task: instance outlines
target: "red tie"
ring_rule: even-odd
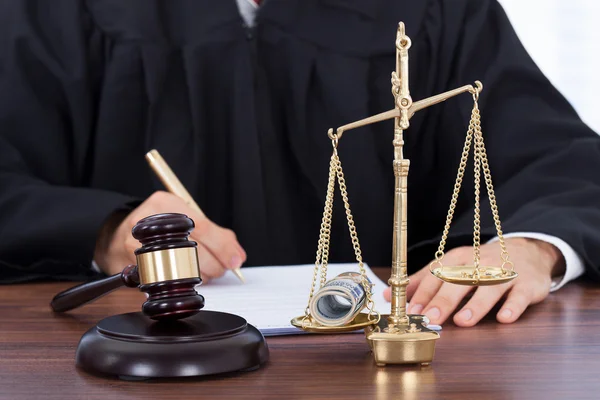
[[[260,5],[261,1],[262,0],[252,0],[258,5]]]

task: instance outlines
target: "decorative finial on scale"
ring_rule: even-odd
[[[408,52],[412,43],[409,37],[406,35],[404,22],[400,22],[398,28],[396,42],[396,71],[392,72],[392,92],[394,96],[396,106],[400,111],[400,117],[399,128],[405,130],[409,128],[409,110],[413,103],[409,90],[408,67]]]

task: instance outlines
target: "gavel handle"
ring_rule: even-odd
[[[52,300],[50,305],[54,312],[65,312],[73,309],[95,300],[122,286],[135,287],[139,286],[139,277],[136,265],[129,265],[120,273],[111,276],[101,280],[82,284],[71,288],[57,294]]]

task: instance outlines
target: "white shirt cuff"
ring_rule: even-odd
[[[561,277],[554,278],[551,287],[550,291],[556,291],[567,283],[583,275],[585,271],[584,263],[582,259],[574,250],[571,246],[561,239],[547,234],[527,232],[517,232],[503,235],[506,238],[517,237],[541,240],[557,247],[564,257],[566,265],[565,274]],[[498,237],[495,237],[487,243],[498,241]]]

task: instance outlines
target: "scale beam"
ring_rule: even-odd
[[[400,117],[400,110],[396,108],[361,120],[359,120],[351,123],[337,128],[336,131],[337,139],[340,139],[344,132],[364,126],[383,121],[391,119]],[[333,133],[333,129],[329,129],[328,136],[333,140],[334,138]]]
[[[445,101],[460,94],[467,92],[477,96],[483,89],[483,85],[480,81],[476,81],[475,84],[477,88],[476,90],[472,85],[468,85],[434,96],[430,97],[414,103],[409,109],[409,119],[417,112],[421,110],[440,103]]]
[[[412,118],[416,112],[445,101],[460,94],[468,92],[475,95],[481,92],[483,88],[482,82],[476,81],[475,83],[477,90],[473,85],[468,85],[434,96],[413,103],[408,110],[408,119]],[[394,109],[357,121],[341,126],[336,129],[336,135],[338,140],[342,137],[343,133],[350,130],[369,125],[394,118],[401,118],[401,111],[398,107]],[[329,129],[328,134],[329,138],[334,140],[333,129]]]

